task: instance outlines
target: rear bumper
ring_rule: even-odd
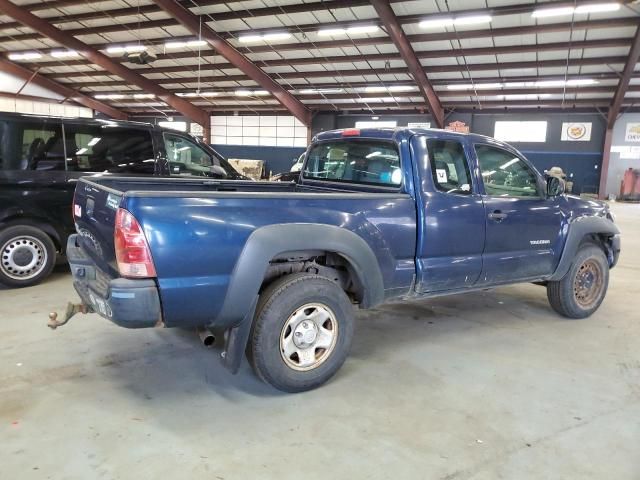
[[[161,308],[158,291],[155,281],[151,279],[144,279],[136,280],[112,277],[96,267],[95,263],[83,250],[77,241],[78,234],[69,236],[66,253],[72,271],[74,287],[84,303],[92,307],[96,313],[120,326],[128,328],[144,328],[162,325],[162,319]]]

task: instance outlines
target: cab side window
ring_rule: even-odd
[[[67,167],[69,171],[122,173],[129,174],[153,174],[155,170],[155,162],[153,146],[150,132],[146,130],[141,130],[100,126],[65,124],[65,133],[67,156]]]
[[[521,158],[506,150],[497,147],[486,145],[476,145],[475,148],[486,194],[491,196],[508,197],[540,197],[536,174]]]
[[[170,172],[173,175],[185,175],[208,176],[211,174],[214,161],[211,155],[195,143],[184,137],[165,132],[164,137],[165,147],[169,164]]]
[[[459,141],[431,139],[427,141],[427,148],[429,155],[431,172],[436,189],[446,193],[467,195],[472,192],[470,171],[463,146]]]
[[[62,134],[60,125],[43,123],[27,123],[17,122],[12,126],[19,134],[21,141],[21,155],[19,165],[14,165],[12,169],[29,170],[45,170],[50,171],[65,170],[64,144],[62,138]]]

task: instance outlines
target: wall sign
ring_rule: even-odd
[[[448,130],[461,133],[469,133],[469,126],[464,123],[465,122],[458,121],[454,121],[449,124],[449,125],[445,127],[445,130]]]
[[[429,122],[409,122],[407,125],[408,128],[422,128],[427,129],[431,128],[431,123]]]
[[[590,141],[591,139],[592,123],[588,122],[563,122],[562,127],[561,137],[561,141]]]
[[[192,122],[190,125],[190,134],[197,137],[203,137],[204,135],[204,129],[202,125]]]
[[[640,123],[635,122],[626,124],[625,139],[626,142],[640,142]]]

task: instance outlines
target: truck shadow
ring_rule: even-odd
[[[346,368],[337,374],[336,381],[340,381],[344,375],[358,375],[358,369],[374,364],[379,368],[397,355],[398,351],[420,344],[427,350],[430,342],[443,342],[450,336],[475,334],[474,329],[527,329],[532,323],[559,321],[557,316],[549,308],[543,288],[528,286],[503,289],[428,300],[387,304],[374,309],[357,313],[356,332],[350,357],[354,362],[347,361]],[[100,366],[105,367],[113,381],[143,399],[161,397],[213,395],[235,402],[247,397],[278,397],[286,395],[258,380],[245,358],[237,375],[229,374],[220,361],[221,346],[205,348],[194,331],[173,330],[168,331],[148,331],[149,341],[141,345],[119,335],[109,336],[112,345],[104,345],[100,348],[114,353],[105,357]]]

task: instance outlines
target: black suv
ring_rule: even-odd
[[[74,190],[78,177],[90,175],[193,175],[217,178],[246,180],[247,178],[235,171],[223,157],[198,139],[184,133],[144,123],[89,119],[73,119],[4,113],[0,113],[0,283],[15,287],[29,286],[37,283],[48,276],[57,262],[63,261],[67,237],[74,232],[71,210]]]

